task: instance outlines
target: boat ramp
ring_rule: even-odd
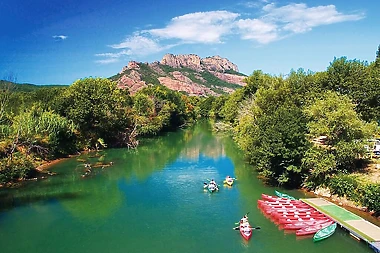
[[[369,247],[373,249],[376,253],[380,253],[380,227],[377,226],[369,222],[357,215],[341,207],[322,198],[310,198],[306,199],[299,199],[308,204],[327,216],[334,220],[338,225],[348,231],[349,231],[350,235],[356,239],[367,243]]]

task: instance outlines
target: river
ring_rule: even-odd
[[[245,163],[242,154],[229,137],[212,133],[209,124],[202,122],[188,129],[181,130],[150,139],[140,140],[140,146],[135,150],[121,149],[112,149],[84,155],[62,161],[49,169],[57,174],[46,179],[26,182],[23,187],[12,189],[0,189],[0,252],[4,253],[63,252],[67,253],[128,252],[166,252],[200,252],[219,253],[223,252],[288,253],[322,253],[373,252],[365,243],[354,240],[344,231],[338,228],[334,235],[323,241],[314,244],[311,237],[298,237],[294,234],[281,230],[261,213],[257,206],[257,201],[263,193],[273,195],[275,189],[264,185],[249,165]],[[251,223],[255,226],[260,226],[261,230],[254,230],[251,240],[247,242],[240,236],[239,232],[232,229],[243,214],[248,212]],[[214,179],[221,185],[220,191],[211,194],[203,190],[203,183],[208,179]],[[221,186],[226,175],[239,178],[232,187]],[[85,163],[92,164],[92,171],[88,176],[82,177],[85,171]],[[296,197],[306,197],[302,191],[284,191]]]

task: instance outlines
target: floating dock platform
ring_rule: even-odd
[[[359,216],[341,207],[322,198],[311,198],[307,199],[299,199],[303,202],[308,204],[332,219],[338,224],[349,232],[351,236],[358,240],[361,240],[367,243],[369,247],[373,249],[376,253],[380,253],[380,227],[367,221]]]

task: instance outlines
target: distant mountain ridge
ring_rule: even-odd
[[[117,81],[119,88],[128,88],[132,94],[141,89],[150,85],[163,85],[173,90],[183,92],[189,95],[198,96],[206,96],[210,95],[217,96],[222,94],[231,93],[235,90],[245,85],[244,78],[247,76],[239,72],[238,67],[227,59],[217,56],[202,58],[195,54],[181,55],[166,54],[160,62],[144,63],[134,61],[130,61],[127,66],[123,67],[119,74],[115,75],[110,79]]]

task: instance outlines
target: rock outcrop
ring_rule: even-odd
[[[216,96],[227,93],[231,93],[236,89],[245,85],[244,79],[246,76],[238,72],[238,67],[227,59],[219,56],[214,56],[205,58],[201,58],[196,54],[180,55],[166,54],[160,62],[146,63],[139,63],[135,61],[130,61],[127,66],[123,67],[117,76],[118,87],[123,88],[128,88],[131,94],[151,84],[161,84],[173,90],[185,92],[189,95],[200,96],[207,96],[209,95]]]

